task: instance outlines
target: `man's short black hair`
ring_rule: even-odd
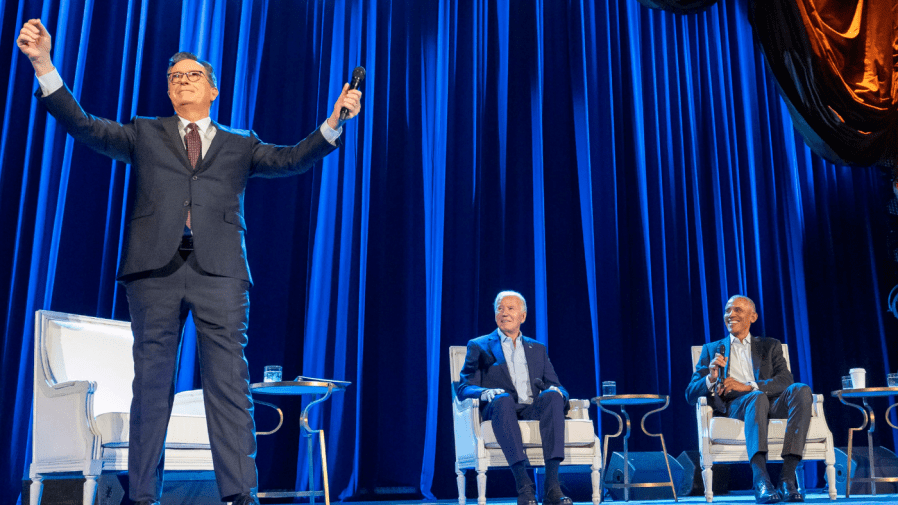
[[[180,61],[188,59],[196,61],[203,66],[206,72],[207,79],[211,87],[217,89],[217,81],[213,66],[207,61],[199,59],[195,54],[188,52],[178,52],[171,57],[169,61],[168,70],[170,71],[173,66]]]

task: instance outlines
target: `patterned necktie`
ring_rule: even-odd
[[[188,156],[192,167],[195,168],[201,154],[202,145],[196,122],[187,124],[188,132],[185,136]],[[191,229],[191,218],[190,211],[189,208],[187,217],[186,226]]]

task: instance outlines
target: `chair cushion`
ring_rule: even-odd
[[[179,393],[175,396],[166,439],[166,448],[193,449],[206,449],[210,448],[203,401],[203,390],[193,390]],[[127,447],[129,439],[129,412],[108,412],[95,417],[101,436],[101,442],[104,447]]]
[[[712,444],[735,445],[745,445],[744,423],[739,420],[722,417],[713,417],[710,423],[710,437]],[[814,417],[811,421],[806,442],[824,442],[828,433],[824,420]],[[768,422],[768,442],[773,443],[783,443],[786,425],[786,419],[775,419]]]
[[[201,449],[210,448],[205,416],[179,415],[172,415],[169,424],[166,440],[166,447],[188,449],[192,448]],[[129,439],[129,426],[130,414],[121,412],[103,413],[95,419],[100,432],[102,447],[127,447]]]
[[[566,419],[565,424],[565,446],[576,447],[593,446],[596,437],[593,424],[591,420]],[[524,447],[541,447],[541,438],[539,430],[539,421],[518,421],[521,430]],[[494,434],[491,421],[486,421],[481,424],[481,434],[486,448],[500,448]]]

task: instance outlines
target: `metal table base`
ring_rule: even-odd
[[[604,435],[603,463],[600,481],[600,494],[603,500],[603,490],[605,486],[613,488],[624,488],[624,501],[629,501],[629,489],[635,487],[670,487],[674,500],[678,501],[676,490],[673,480],[664,439],[661,433],[655,434],[648,432],[645,426],[645,420],[649,415],[666,409],[669,403],[669,397],[661,395],[618,395],[614,396],[604,396],[593,398],[592,401],[603,411],[617,418],[619,425],[618,430],[614,435]],[[626,406],[658,404],[664,402],[661,407],[650,411],[643,415],[640,423],[642,430],[646,435],[660,438],[662,451],[669,478],[669,482],[631,483],[629,476],[629,465],[628,442],[631,432],[631,424],[629,415],[626,411]],[[610,406],[619,406],[623,415],[626,419],[626,433],[623,438],[624,458],[624,483],[604,483],[605,473],[608,467],[608,454],[610,438],[620,437],[624,428],[624,422],[620,415],[605,408],[603,404]]]
[[[876,482],[898,482],[898,477],[875,477],[875,463],[872,436],[876,429],[875,415],[867,400],[868,398],[883,397],[898,395],[898,388],[879,387],[877,388],[849,389],[833,391],[832,396],[836,397],[845,405],[858,409],[863,415],[863,422],[858,428],[849,428],[847,451],[847,467],[846,498],[850,497],[852,481],[861,482],[869,482],[871,486],[871,494],[876,496]],[[862,478],[851,478],[851,468],[853,448],[853,438],[855,432],[864,430],[868,424],[867,435],[870,477]],[[891,405],[885,412],[886,423],[894,429],[898,429],[898,426],[894,425],[889,418],[890,411],[898,405],[898,403]],[[845,398],[862,400],[863,406],[847,402]]]
[[[293,396],[311,394],[323,394],[323,396],[311,402],[304,408],[300,417],[300,426],[308,438],[307,460],[308,480],[309,491],[269,491],[256,493],[259,498],[284,498],[297,497],[310,499],[310,504],[315,504],[315,497],[323,497],[326,505],[330,505],[325,437],[323,429],[312,429],[309,424],[309,411],[315,405],[328,399],[334,391],[343,391],[348,383],[318,380],[314,381],[299,381],[264,383],[251,384],[251,391],[256,394],[269,394]],[[318,439],[319,443],[323,482],[323,489],[314,491],[313,465],[314,443],[314,438]],[[283,412],[274,405],[256,400],[255,403],[268,406],[278,411],[280,416],[280,422],[274,430],[266,432],[257,432],[261,435],[272,434],[280,429],[283,419]]]

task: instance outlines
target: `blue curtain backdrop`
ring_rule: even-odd
[[[87,111],[111,119],[172,114],[164,79],[167,57],[179,50],[193,50],[217,66],[221,93],[212,113],[219,122],[256,131],[266,142],[295,143],[320,124],[355,65],[367,67],[363,114],[345,128],[344,147],[301,178],[251,181],[246,196],[247,246],[254,279],[247,358],[255,381],[265,364],[282,364],[286,378],[301,374],[350,380],[354,385],[314,411],[313,424],[326,429],[331,489],[337,498],[409,494],[451,498],[456,494],[447,348],[494,329],[491,301],[501,288],[523,291],[531,310],[523,331],[547,344],[562,381],[575,397],[593,397],[601,380],[617,380],[619,392],[670,394],[672,405],[652,422],[665,433],[671,453],[697,449],[693,411],[682,395],[691,372],[689,347],[723,336],[722,307],[729,295],[742,292],[756,299],[761,317],[754,330],[790,343],[795,377],[827,395],[826,412],[838,446],[847,444],[847,428],[860,420],[828,396],[850,367],[866,367],[871,384],[882,384],[895,362],[897,321],[885,312],[887,292],[898,279],[885,251],[887,186],[878,170],[837,167],[813,155],[796,133],[752,36],[746,0],[721,1],[698,14],[680,15],[650,10],[634,0],[563,1],[207,0],[161,1],[7,0],[0,3],[0,68],[8,72],[0,146],[0,281],[3,318],[0,433],[11,434],[0,443],[1,502],[16,501],[29,458],[34,312],[40,308],[128,320],[127,302],[114,280],[130,192],[128,167],[99,156],[68,138],[32,97],[37,82],[13,42],[24,20],[40,16],[54,38],[54,62]],[[302,437],[293,421],[280,434],[260,438],[258,461],[262,488],[305,486]],[[199,386],[190,328],[182,347],[180,390]],[[493,471],[490,496],[513,495],[508,476]],[[655,442],[633,438],[631,449],[656,451]],[[895,447],[890,431],[877,431],[877,444]],[[807,465],[809,487],[818,486],[816,465]],[[294,421],[302,404],[284,402]],[[259,408],[259,428],[274,419]]]

